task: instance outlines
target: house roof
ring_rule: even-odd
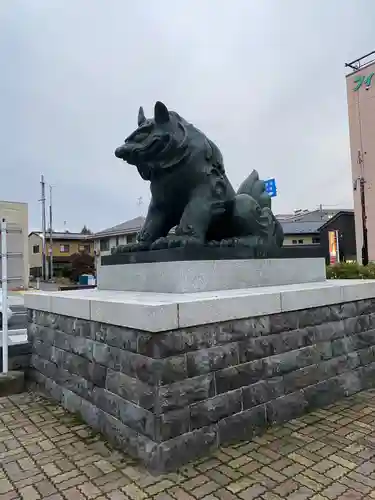
[[[323,209],[307,210],[301,210],[288,214],[284,214],[276,215],[276,218],[281,221],[290,222],[294,221],[307,222],[307,221],[312,222],[327,221],[338,213],[343,211],[343,209],[329,209],[321,208]]]
[[[285,234],[314,234],[318,233],[322,224],[321,222],[310,222],[292,221],[290,222],[280,221],[282,227]]]
[[[130,220],[129,220],[117,225],[103,230],[95,233],[94,238],[98,238],[112,236],[127,234],[137,232],[139,231],[143,224],[145,219],[142,215],[135,218]]]
[[[311,212],[302,214],[293,219],[285,220],[279,220],[282,226],[285,234],[315,234],[320,232],[322,228],[336,219],[343,213],[350,214],[354,214],[354,211],[349,209],[342,209],[338,210],[318,210]]]
[[[321,230],[333,222],[340,216],[343,214],[352,215],[354,216],[354,210],[352,209],[344,209],[346,210],[341,210],[334,215],[334,216],[329,219],[321,226],[320,230]]]
[[[89,240],[93,239],[93,235],[89,235],[80,233],[60,232],[52,232],[52,239],[63,240]],[[37,235],[41,238],[43,238],[43,233],[41,232],[33,231],[29,233],[29,236],[33,234]],[[47,230],[46,234],[46,238],[48,239],[50,238],[50,234]]]

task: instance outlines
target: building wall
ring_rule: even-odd
[[[92,242],[87,241],[83,240],[70,240],[60,239],[58,240],[53,240],[52,249],[52,253],[53,257],[67,257],[75,253],[80,252],[85,250],[91,255],[93,255],[93,250],[94,246]],[[50,246],[49,240],[47,238],[47,252],[49,252]]]
[[[94,241],[67,239],[61,238],[59,239],[53,239],[52,248],[52,255],[55,260],[54,268],[58,263],[60,258],[61,259],[60,263],[75,253],[86,250],[90,255],[94,254]],[[28,246],[30,269],[33,271],[38,268],[41,270],[42,266],[42,261],[43,239],[38,233],[30,233],[28,240]],[[48,236],[46,248],[47,256],[49,256],[50,244]]]
[[[294,234],[292,235],[284,235],[284,241],[283,245],[285,246],[294,245],[309,245],[313,244],[313,237],[312,235],[304,234]]]
[[[338,231],[340,260],[343,261],[350,261],[356,259],[356,248],[355,227],[353,214],[343,213],[333,220],[324,225],[321,231],[321,245],[324,250],[327,264],[329,264],[329,242],[328,231]]]
[[[368,90],[364,83],[358,90],[354,90],[357,84],[357,80],[360,76],[366,78],[373,72],[375,72],[375,63],[364,67],[360,70],[347,76],[347,92],[349,123],[351,158],[353,186],[362,173],[366,181],[365,188],[369,255],[369,259],[375,261],[375,143],[374,139],[375,135],[375,74],[372,80],[371,84]],[[354,200],[357,258],[358,262],[362,260],[361,250],[363,243],[363,233],[361,215],[361,207],[359,183],[357,183],[357,189],[353,190]],[[363,170],[358,162],[358,151],[362,151],[363,163]]]
[[[120,245],[125,245],[132,242],[135,242],[136,236],[137,233],[131,233],[126,235],[114,236],[94,239],[95,263],[96,270],[100,267],[101,261],[101,257],[111,254],[111,249]]]
[[[42,267],[42,239],[39,235],[35,233],[31,233],[28,239],[29,264],[31,270]]]
[[[28,235],[28,205],[25,203],[16,202],[0,201],[0,219],[5,218],[10,232],[7,239],[9,256],[8,261],[8,266],[9,288],[28,288],[29,268]],[[21,232],[15,232],[19,230]]]

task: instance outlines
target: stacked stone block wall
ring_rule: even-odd
[[[29,311],[29,339],[32,345],[31,375],[46,392],[70,411],[79,413],[85,421],[127,452],[143,460],[150,469],[159,471],[170,470],[216,447],[235,441],[250,439],[270,425],[284,422],[311,410],[375,385],[375,299],[322,307],[157,333],[151,333],[38,311]]]

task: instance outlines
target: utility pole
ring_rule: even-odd
[[[360,181],[360,192],[361,200],[362,222],[363,235],[362,258],[362,263],[364,266],[368,265],[369,260],[368,251],[368,243],[367,224],[367,220],[365,200],[365,180],[363,176],[361,176]]]
[[[50,246],[49,253],[50,251],[49,257],[50,271],[49,276],[51,281],[53,278],[53,228],[52,207],[52,187],[50,184],[49,188],[50,194],[49,215],[49,234]]]
[[[360,167],[361,174],[359,178],[360,190],[361,215],[362,223],[362,234],[363,232],[362,241],[363,239],[362,248],[362,265],[367,266],[369,261],[368,250],[368,245],[367,222],[366,206],[365,191],[365,184],[366,182],[364,176],[364,160],[362,156],[361,151],[358,151],[358,163]]]
[[[45,192],[45,184],[44,175],[41,175],[41,182],[40,180],[41,188],[41,193],[42,215],[42,231],[43,235],[42,252],[42,274],[43,280],[47,280],[47,271],[46,248],[46,212],[45,205],[46,201]]]
[[[1,259],[2,287],[2,325],[0,326],[2,329],[2,360],[3,364],[2,369],[3,374],[8,374],[8,318],[7,314],[8,302],[8,272],[7,267],[8,263],[7,242],[7,223],[5,218],[2,218],[1,223]]]

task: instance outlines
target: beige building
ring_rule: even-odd
[[[52,232],[52,250],[53,272],[55,276],[59,274],[62,269],[70,265],[72,256],[79,252],[85,252],[90,255],[94,256],[94,249],[93,236],[80,233],[60,232]],[[43,233],[39,232],[30,232],[28,239],[29,259],[30,275],[34,277],[42,277],[43,255]],[[46,240],[46,251],[48,257],[51,253],[51,239],[49,231]],[[47,269],[49,273],[49,256],[47,259]]]
[[[9,289],[22,289],[28,287],[29,275],[28,244],[28,205],[25,203],[4,201],[0,201],[0,219],[6,218],[7,226],[8,279],[8,283]]]
[[[350,143],[354,202],[356,236],[357,254],[357,260],[361,262],[364,245],[363,205],[365,209],[368,247],[368,261],[375,261],[375,51],[361,58],[346,65],[350,71],[346,78],[349,121]]]

